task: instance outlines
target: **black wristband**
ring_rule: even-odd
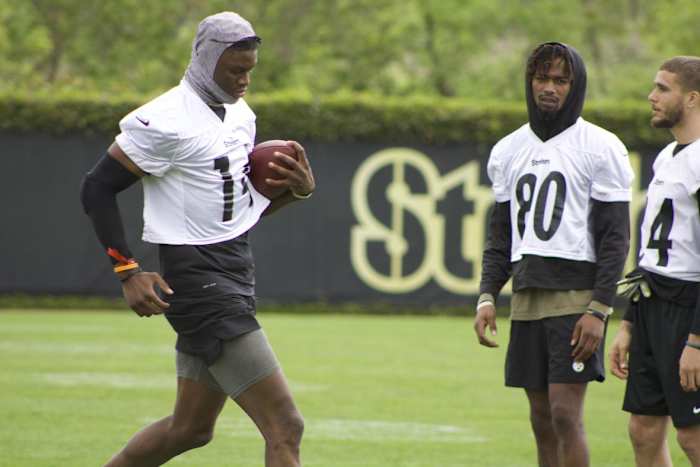
[[[686,341],[686,346],[699,350],[700,350],[700,344],[697,344]]]
[[[144,271],[139,267],[132,269],[124,272],[123,275],[119,275],[119,281],[123,283],[135,275]]]
[[[605,323],[607,320],[607,316],[606,314],[602,312],[597,310],[588,309],[587,308],[586,313],[592,315],[600,320]]]

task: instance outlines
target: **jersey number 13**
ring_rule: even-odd
[[[223,182],[223,210],[222,221],[225,222],[233,220],[234,198],[234,182],[233,177],[229,169],[229,159],[225,155],[214,160],[214,169],[220,172]],[[247,193],[249,194],[249,204],[252,205],[253,199],[249,192],[245,176],[241,180],[243,196]]]

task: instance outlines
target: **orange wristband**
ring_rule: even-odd
[[[139,264],[138,263],[134,261],[134,262],[126,264],[123,264],[115,266],[113,270],[114,270],[115,273],[119,273],[125,271],[137,268],[139,268]]]

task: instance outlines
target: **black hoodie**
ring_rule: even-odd
[[[510,202],[496,203],[489,221],[489,232],[482,259],[482,274],[479,293],[487,293],[497,297],[501,289],[512,275],[513,281],[513,291],[535,288],[554,290],[593,290],[593,299],[611,306],[615,297],[616,282],[622,273],[629,246],[629,202],[602,202],[593,199],[588,228],[593,232],[597,263],[531,255],[524,255],[520,261],[511,264],[511,235]],[[561,44],[566,48],[573,77],[572,86],[561,110],[553,116],[544,114],[536,106],[532,95],[531,82],[532,77],[526,72],[526,91],[529,122],[532,131],[544,142],[575,124],[582,111],[586,87],[586,71],[582,58],[574,48]],[[535,48],[535,54],[543,44]]]
[[[549,44],[558,44],[564,47],[568,55],[568,61],[573,78],[570,90],[561,110],[554,115],[548,115],[539,110],[535,103],[532,92],[532,77],[526,69],[525,83],[527,108],[530,126],[534,133],[543,141],[550,139],[574,124],[581,114],[585,98],[587,79],[585,65],[582,58],[574,48],[565,44],[549,42],[538,46],[532,54],[533,55],[543,46]]]

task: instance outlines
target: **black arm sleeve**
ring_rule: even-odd
[[[139,177],[128,170],[123,165],[106,153],[97,163],[93,169],[87,173],[82,183],[80,196],[85,213],[90,217],[95,231],[100,242],[106,250],[111,249],[115,250],[121,255],[128,259],[132,258],[125,236],[122,220],[116,200],[116,194],[124,190],[138,181]],[[113,264],[118,262],[116,258],[110,256]]]
[[[512,273],[511,256],[511,235],[510,202],[495,203],[490,218],[487,239],[482,259],[482,274],[480,284],[480,293],[488,293],[497,298],[501,289],[509,279]]]
[[[629,202],[604,202],[593,200],[591,215],[593,223],[594,242],[597,260],[593,299],[609,306],[613,304],[616,288],[616,283],[619,279],[623,271],[629,249],[630,236]]]

